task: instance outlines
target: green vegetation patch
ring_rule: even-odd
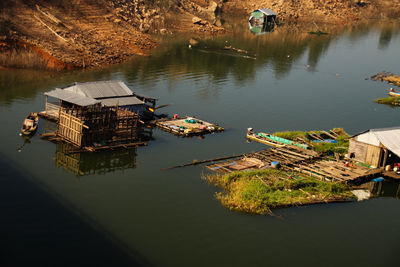
[[[391,97],[393,96],[390,97],[375,99],[374,102],[382,104],[393,105],[400,105],[400,97]]]
[[[267,169],[248,172],[237,172],[225,175],[209,175],[204,177],[207,181],[222,188],[225,192],[217,193],[217,197],[224,206],[232,210],[254,214],[272,214],[271,209],[276,208],[292,206],[351,200],[354,197],[347,185],[336,183],[322,181],[297,173],[290,173],[274,169]]]
[[[336,128],[331,131],[340,136],[336,138],[337,143],[323,142],[317,143],[312,141],[316,138],[312,136],[312,132],[313,133],[319,134],[323,136],[327,139],[332,139],[322,131],[294,131],[276,132],[272,135],[288,139],[297,142],[304,142],[311,146],[313,150],[319,152],[323,154],[328,155],[335,153],[344,154],[348,152],[349,140],[348,141],[349,135],[341,128]]]

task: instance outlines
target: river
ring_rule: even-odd
[[[386,182],[380,197],[361,202],[307,206],[274,210],[275,216],[252,216],[227,210],[214,198],[218,189],[202,180],[203,166],[190,167],[164,171],[159,169],[179,164],[262,149],[263,144],[247,143],[245,139],[246,128],[253,127],[256,131],[315,130],[342,127],[352,135],[373,128],[399,126],[398,109],[374,103],[373,99],[386,96],[390,85],[364,79],[383,70],[398,72],[400,65],[400,31],[397,23],[378,24],[332,28],[329,35],[315,36],[300,27],[282,27],[269,34],[254,35],[247,28],[246,23],[232,24],[230,34],[209,38],[189,47],[187,38],[163,37],[163,44],[149,57],[138,57],[127,63],[98,70],[65,72],[54,72],[35,70],[0,70],[1,156],[1,176],[0,265],[5,266],[128,266],[132,265],[189,266],[397,266],[397,252],[400,242],[399,183]],[[121,79],[136,93],[157,97],[159,104],[174,103],[161,111],[168,114],[193,115],[225,127],[225,132],[198,138],[180,138],[156,129],[152,130],[153,139],[147,146],[127,151],[114,151],[80,155],[69,165],[61,165],[61,145],[42,140],[37,133],[27,144],[18,134],[22,121],[29,112],[43,110],[45,98],[43,92],[78,81],[83,81]],[[40,120],[39,133],[55,126]],[[221,49],[225,46],[246,50],[248,54]]]

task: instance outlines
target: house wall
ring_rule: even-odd
[[[360,142],[354,138],[350,139],[349,150],[349,155],[354,154],[354,159],[359,162],[365,163],[375,167],[379,167],[382,150],[382,148],[374,145],[369,144],[362,142]]]

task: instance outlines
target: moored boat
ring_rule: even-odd
[[[389,95],[395,97],[400,97],[400,92],[395,91],[393,88],[390,88]]]
[[[38,114],[35,112],[31,112],[25,119],[21,128],[21,134],[27,136],[33,135],[36,132],[38,123]]]

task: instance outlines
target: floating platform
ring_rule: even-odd
[[[170,132],[178,136],[186,137],[207,134],[224,131],[224,129],[217,124],[210,123],[199,119],[198,118],[186,116],[187,117],[172,119],[169,118],[165,119],[161,119],[151,122],[156,126],[165,131]]]
[[[270,167],[273,162],[278,162],[284,170],[291,170],[292,165],[312,160],[320,156],[318,153],[310,150],[305,150],[300,148],[294,147],[284,146],[286,147],[276,147],[255,152],[246,154],[241,158],[236,160],[232,160],[220,163],[209,165],[205,167],[211,170],[222,173],[229,173],[237,171],[245,171],[262,169]]]
[[[306,150],[298,147],[288,146],[282,147],[274,147],[270,149],[263,150],[256,152],[245,154],[239,159],[231,160],[205,166],[209,170],[225,174],[240,171],[260,170],[279,164],[279,167],[286,171],[294,171],[306,174],[325,181],[344,182],[360,182],[377,176],[382,174],[382,169],[373,169],[363,166],[355,164],[351,164],[346,166],[345,161],[335,161],[322,158],[317,152],[310,150]]]

